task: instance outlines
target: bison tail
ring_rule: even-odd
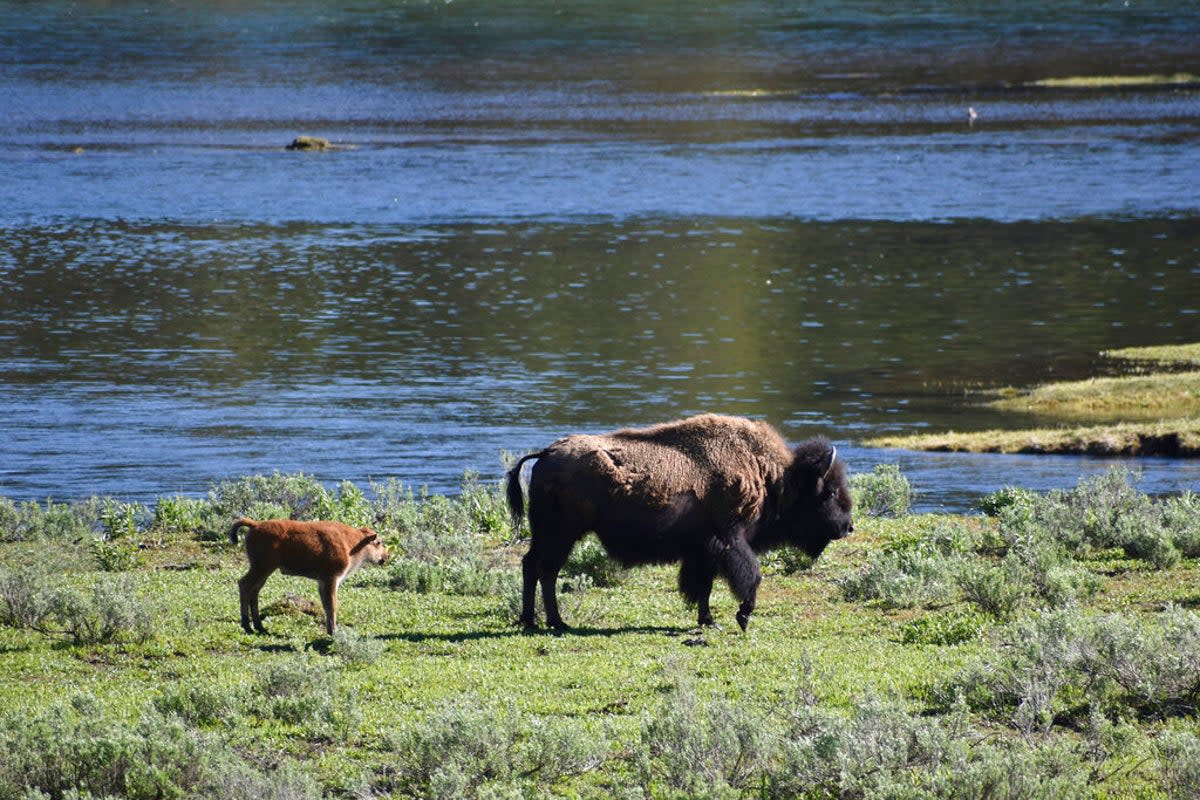
[[[506,494],[511,516],[511,523],[513,534],[517,534],[525,514],[525,503],[520,481],[521,468],[526,461],[542,457],[546,451],[540,451],[522,456],[508,473]]]
[[[255,521],[245,517],[241,517],[233,524],[228,533],[229,540],[234,545],[238,544],[238,532],[241,527],[252,527],[256,525]]]

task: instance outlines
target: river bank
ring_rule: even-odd
[[[988,407],[1034,420],[1042,424],[1029,428],[875,437],[864,442],[865,446],[943,452],[1003,453],[1191,458],[1200,457],[1200,370],[1200,344],[1121,349],[1103,352],[1104,357],[1122,363],[1138,373],[1043,385],[1029,390],[1006,389],[985,403]]]

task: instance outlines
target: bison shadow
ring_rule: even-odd
[[[690,630],[678,627],[656,626],[598,627],[581,626],[562,630],[543,628],[529,629],[519,626],[514,626],[507,630],[480,630],[438,633],[421,633],[417,632],[382,634],[375,638],[381,641],[402,641],[414,643],[435,642],[454,643],[529,636],[546,636],[561,637],[578,636],[593,637],[597,636],[608,637],[626,634],[638,634],[655,633],[670,636],[685,635]]]

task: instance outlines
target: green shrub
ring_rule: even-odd
[[[153,701],[153,708],[162,715],[178,717],[193,727],[229,726],[238,719],[244,710],[245,703],[235,690],[198,682],[180,685],[176,684],[169,685]]]
[[[953,645],[973,640],[990,627],[991,621],[988,616],[969,608],[955,608],[947,611],[923,615],[904,624],[901,629],[901,641],[906,644]]]
[[[879,464],[868,474],[856,474],[851,476],[851,492],[856,511],[867,516],[902,516],[908,513],[911,507],[913,492],[910,482],[902,473],[898,465]]]
[[[211,504],[204,500],[175,496],[177,497],[159,497],[155,505],[152,525],[154,529],[169,532],[185,533],[204,530],[209,524],[208,518]]]
[[[593,536],[589,536],[576,544],[563,567],[561,574],[568,579],[587,578],[588,585],[601,588],[617,586],[624,581],[627,571],[617,562],[608,555],[598,540]]]
[[[133,727],[106,719],[93,699],[79,696],[68,706],[57,706],[36,717],[16,713],[0,721],[0,783],[0,797],[18,797],[33,789],[55,798],[74,792],[84,795],[153,800],[166,797],[183,797],[201,786],[204,775],[213,769],[212,753],[221,752],[220,744],[190,730],[181,722],[148,713]]]
[[[249,709],[261,717],[275,720],[298,727],[306,738],[317,741],[348,737],[361,725],[361,712],[352,695],[339,695],[336,691],[334,675],[327,665],[315,659],[301,657],[291,660],[273,663],[259,680],[248,703]]]
[[[98,568],[107,572],[123,572],[133,570],[143,565],[143,561],[138,543],[129,539],[117,539],[115,540],[97,540],[92,542],[90,546],[92,555]]]
[[[978,503],[979,508],[989,517],[998,517],[1007,509],[1014,507],[1030,507],[1038,500],[1038,495],[1030,490],[1014,487],[1004,487],[980,499]]]
[[[1200,736],[1189,730],[1168,730],[1155,740],[1155,746],[1163,785],[1167,792],[1167,796],[1173,798],[1193,798],[1200,797]]]

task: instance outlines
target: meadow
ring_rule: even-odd
[[[213,485],[204,497],[162,497],[148,506],[104,497],[80,501],[0,504],[0,798],[784,797],[861,798],[1193,797],[1200,793],[1200,580],[1200,495],[1154,498],[1138,491],[1135,474],[1118,470],[1045,495],[1012,487],[981,499],[978,515],[910,514],[912,487],[896,467],[883,465],[853,476],[857,530],[814,563],[786,550],[766,556],[758,611],[745,635],[734,622],[735,603],[722,586],[713,593],[719,629],[695,629],[668,567],[620,571],[593,541],[581,544],[562,576],[563,615],[574,631],[528,633],[517,626],[522,531],[511,531],[500,487],[468,474],[457,496],[431,495],[397,483],[327,486],[303,474],[256,475]],[[236,582],[245,568],[244,554],[225,539],[229,523],[237,516],[331,518],[378,529],[394,554],[390,564],[358,571],[340,591],[339,631],[325,637],[314,582],[275,575],[262,592],[268,634],[248,635],[239,628]]]

